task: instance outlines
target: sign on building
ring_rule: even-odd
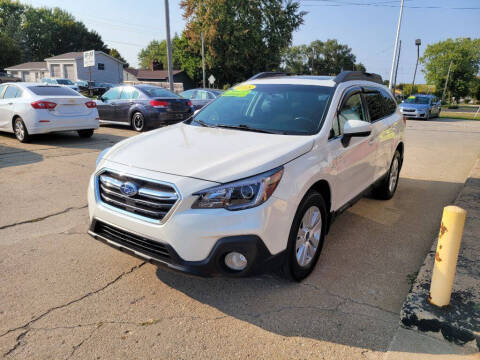
[[[83,53],[84,67],[96,66],[95,65],[95,50],[89,50],[91,51],[86,51]]]

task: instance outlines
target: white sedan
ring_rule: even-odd
[[[31,139],[31,135],[45,133],[63,131],[77,131],[80,137],[87,138],[92,136],[95,129],[99,128],[99,117],[95,102],[67,87],[61,86],[32,83],[5,83],[0,85],[0,131],[14,133],[19,142],[27,142]]]

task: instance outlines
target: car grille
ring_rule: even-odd
[[[111,171],[103,171],[98,177],[98,188],[101,201],[113,207],[150,219],[157,221],[161,221],[178,201],[179,197],[175,189],[170,185],[136,178],[125,175],[121,175]],[[127,182],[132,183],[137,189],[136,193],[129,196],[122,192],[121,187]]]
[[[404,112],[415,112],[415,110],[413,109],[403,109]]]
[[[137,251],[153,258],[161,260],[167,260],[172,259],[166,245],[126,231],[97,220],[94,227],[94,233],[99,236],[109,240],[126,248]]]

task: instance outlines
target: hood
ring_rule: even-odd
[[[114,146],[103,159],[133,167],[182,176],[191,177],[221,183],[227,182],[258,174],[284,164],[310,151],[313,146],[314,140],[309,136],[283,135],[259,133],[246,131],[216,128],[200,127],[180,123],[126,139]]]

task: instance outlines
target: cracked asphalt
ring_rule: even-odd
[[[0,134],[0,342],[0,356],[6,359],[187,359],[195,358],[224,359],[253,358],[382,359],[398,326],[400,308],[410,287],[408,278],[418,270],[437,232],[443,206],[453,202],[480,150],[480,122],[442,119],[426,122],[408,120],[405,162],[396,196],[391,201],[378,201],[366,197],[338,218],[326,240],[325,247],[315,271],[302,283],[291,283],[272,275],[241,279],[203,279],[177,273],[142,261],[95,241],[87,235],[86,187],[98,153],[104,148],[136,133],[124,128],[103,127],[90,139],[81,139],[74,134],[66,133],[38,137],[30,144],[20,144],[9,134]],[[168,143],[158,148],[168,157]]]

